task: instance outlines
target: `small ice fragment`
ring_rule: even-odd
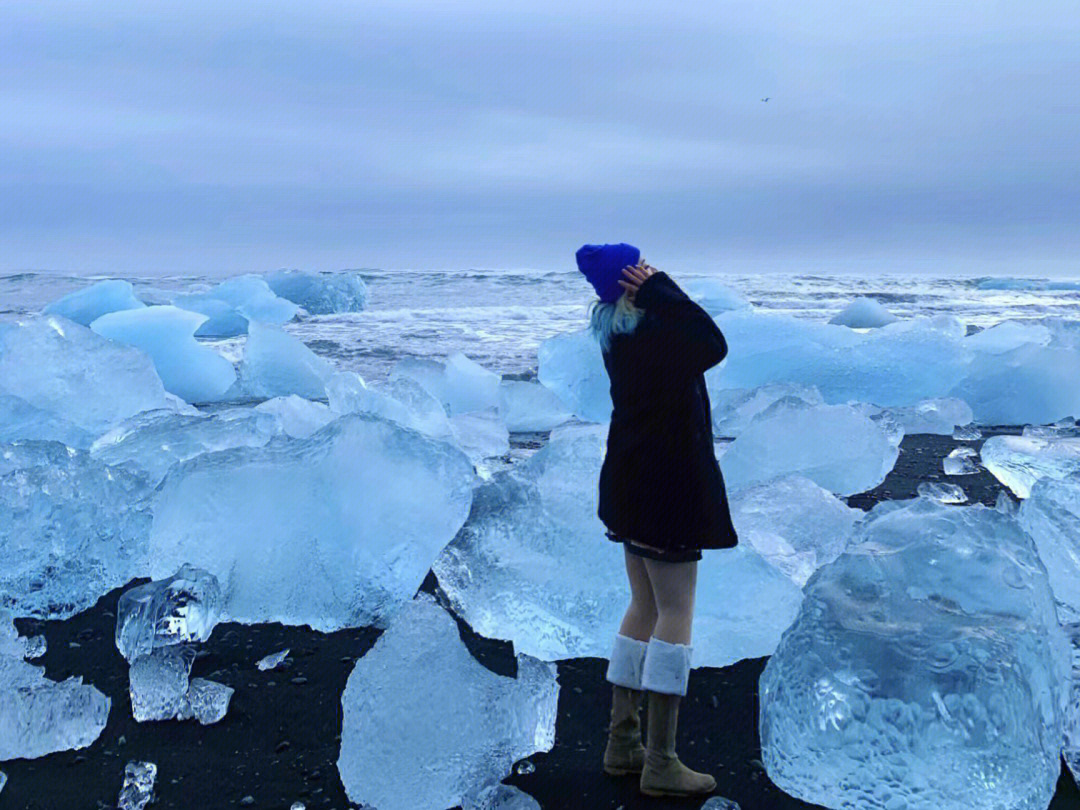
[[[953,449],[943,461],[943,468],[946,475],[964,475],[973,474],[978,472],[978,468],[974,460],[976,452],[973,448],[967,447],[960,447]]]
[[[741,810],[740,805],[732,800],[721,797],[712,797],[701,806],[700,810]]]
[[[129,691],[134,719],[138,722],[154,720],[166,720],[174,718],[183,707],[189,685],[188,681],[195,649],[182,645],[157,648],[150,654],[140,656],[132,662],[129,672]]]
[[[4,772],[0,771],[0,791],[1,793],[7,781],[7,777]]]
[[[957,440],[964,440],[968,441],[981,439],[982,435],[981,430],[973,424],[961,425],[956,426],[953,432],[952,437]]]
[[[917,487],[918,495],[943,504],[961,504],[967,502],[967,497],[962,488],[954,484],[942,482],[933,482],[923,481]]]
[[[830,324],[842,325],[852,328],[878,328],[898,320],[896,316],[887,310],[884,306],[874,299],[865,297],[858,297],[851,301],[844,309],[829,320]]]
[[[297,801],[291,805],[290,810],[306,810],[306,805],[302,802]]]
[[[499,783],[493,785],[489,785],[479,790],[464,796],[462,800],[462,810],[540,810],[541,806],[535,798],[514,786]]]
[[[265,671],[277,668],[285,659],[290,651],[288,647],[278,652],[266,656],[258,661],[256,665],[260,671]]]
[[[207,640],[220,618],[222,599],[222,593],[216,577],[202,569],[185,564],[171,577],[132,588],[120,597],[117,608],[116,647],[128,661],[149,653],[155,648],[193,641],[200,642]]]
[[[40,658],[45,654],[45,650],[48,648],[48,644],[45,640],[45,636],[32,636],[26,640],[26,652],[23,653],[23,658],[29,659],[36,658]]]
[[[213,724],[221,720],[227,712],[234,689],[219,683],[201,678],[195,678],[190,681],[188,689],[177,715],[177,720],[196,719],[203,725]]]
[[[515,772],[518,774],[530,774],[535,772],[535,766],[530,760],[523,760],[515,765]]]
[[[143,810],[153,797],[153,789],[157,773],[157,765],[151,762],[129,761],[125,768],[123,785],[118,800],[118,810]]]

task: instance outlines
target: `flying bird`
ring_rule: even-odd
[[[760,100],[763,102],[768,102],[770,98],[771,97],[766,97]]]

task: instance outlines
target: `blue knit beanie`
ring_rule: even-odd
[[[640,249],[625,243],[594,245],[589,244],[583,245],[576,253],[577,266],[594,288],[601,301],[610,302],[616,301],[625,289],[617,283],[619,279],[626,280],[626,276],[621,272],[624,267],[636,265],[640,259]]]

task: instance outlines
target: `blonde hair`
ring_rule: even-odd
[[[610,349],[612,335],[630,333],[635,329],[644,314],[644,310],[635,306],[623,292],[615,302],[605,302],[597,298],[589,306],[589,330],[605,352]]]

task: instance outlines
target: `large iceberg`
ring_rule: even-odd
[[[110,312],[141,308],[146,305],[136,297],[131,283],[124,280],[111,279],[100,281],[87,287],[68,294],[44,307],[42,313],[60,315],[84,326],[88,326],[99,317]]]
[[[507,379],[502,379],[499,388],[499,411],[509,432],[548,431],[567,421],[573,416],[556,394],[538,382]]]
[[[607,655],[629,600],[622,547],[605,538],[603,525],[596,516],[597,495],[596,482],[604,454],[606,425],[562,427],[541,450],[477,487],[469,519],[454,541],[439,555],[432,567],[456,612],[483,636],[512,640],[517,650],[547,660]],[[802,596],[798,586],[754,552],[741,548],[728,551],[706,551],[699,566],[695,634],[696,666],[725,666],[742,658],[769,655],[797,611]]]
[[[29,441],[0,446],[0,561],[0,607],[8,607],[16,615],[43,618],[67,618],[93,605],[102,595],[137,576],[143,563],[150,523],[148,482],[142,477],[119,467],[109,467],[84,452],[54,442]]]
[[[792,475],[742,489],[733,495],[730,503],[732,519],[741,545],[749,546],[802,587],[813,572],[823,565],[832,561],[846,548],[856,523],[865,513],[850,506],[806,477]]]
[[[133,347],[116,343],[81,325],[57,315],[34,317],[18,324],[0,324],[0,393],[16,396],[38,408],[55,414],[83,431],[97,435],[114,423],[141,411],[156,408],[176,409],[175,400],[166,392],[149,356]]]
[[[193,335],[206,318],[205,316],[172,306],[152,306],[105,314],[91,324],[92,330],[112,340],[136,347],[150,356],[165,388],[188,402],[215,402],[237,379],[232,363],[214,350],[197,342]]]
[[[440,810],[462,804],[462,799],[504,779],[515,761],[537,752],[549,751],[554,745],[559,686],[555,666],[518,653],[516,679],[494,674],[474,659],[460,639],[455,621],[424,592],[405,605],[369,651],[356,663],[341,697],[343,712],[338,770],[350,801],[385,810]]]
[[[333,367],[325,360],[314,353],[299,339],[276,327],[252,320],[249,324],[249,332],[240,369],[240,377],[235,388],[226,394],[226,399],[251,398],[270,398],[294,394],[309,399],[326,399],[326,384],[334,373]]]
[[[366,307],[367,297],[366,285],[358,272],[350,271],[311,273],[295,270],[279,270],[266,273],[262,277],[276,295],[299,305],[312,315],[362,311]]]
[[[201,455],[179,464],[166,477],[156,493],[150,544],[151,576],[166,577],[187,561],[212,573],[221,581],[230,618],[243,622],[278,621],[289,624],[307,624],[324,631],[381,622],[416,591],[440,550],[454,537],[468,514],[475,474],[469,459],[457,448],[370,414],[346,414],[305,439],[275,438],[263,447],[239,447]]]
[[[854,328],[879,328],[899,319],[873,298],[859,297],[851,301],[844,309],[829,320],[829,324],[836,324]]]
[[[1053,795],[1059,774],[1069,670],[1067,641],[1058,624],[1046,571],[1027,535],[1011,516],[984,506],[944,506],[924,498],[878,504],[862,524],[855,543],[834,562],[818,570],[806,585],[804,606],[762,673],[759,692],[762,758],[769,776],[782,790],[802,800],[832,808],[865,808],[869,810],[1008,810],[1045,808]]]
[[[166,410],[147,411],[125,420],[95,440],[89,450],[93,457],[109,465],[125,465],[142,471],[153,485],[157,484],[174,464],[204,453],[240,446],[263,447],[280,429],[275,415],[247,408],[235,408],[208,415],[201,414],[189,415]]]
[[[23,661],[23,647],[9,615],[0,609],[0,761],[24,758],[37,758],[54,752],[87,747],[97,739],[107,723],[111,700],[93,686],[83,684],[81,677],[71,677],[60,683],[45,678],[44,668]]]
[[[538,348],[538,380],[553,393],[580,419],[587,422],[602,423],[610,421],[613,407],[610,395],[610,382],[599,345],[587,328],[554,336],[543,341]]]
[[[1067,436],[1061,437],[1041,437],[1037,435],[998,435],[986,439],[979,452],[982,465],[1015,494],[1021,498],[1027,498],[1036,481],[1043,478],[1062,478],[1074,472],[1080,471],[1080,438]]]
[[[423,358],[405,357],[397,362],[390,374],[391,379],[406,377],[413,379],[441,402],[447,414],[451,416],[467,412],[484,410],[491,407],[498,408],[500,400],[499,388],[501,379],[499,375],[486,369],[460,352],[455,352],[448,357],[445,363]]]
[[[872,489],[883,481],[896,462],[900,437],[896,432],[868,418],[855,407],[847,405],[808,405],[804,401],[781,399],[761,413],[731,444],[724,453],[721,466],[727,485],[733,490],[767,481],[780,476],[798,474],[839,495],[848,495]]]

